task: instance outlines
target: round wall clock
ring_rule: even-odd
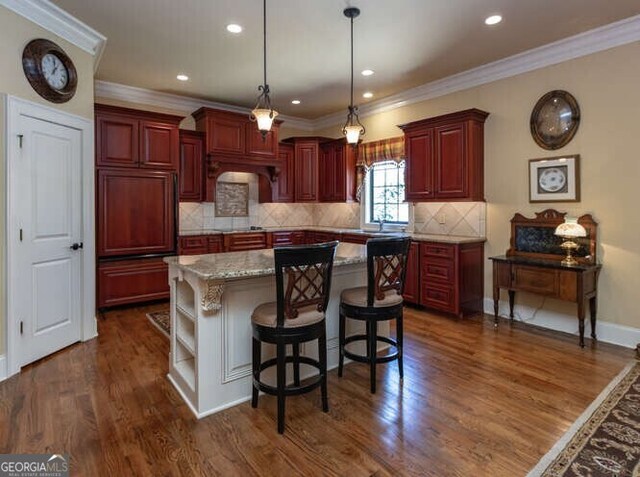
[[[532,112],[530,120],[530,127],[533,138],[538,145],[543,148],[549,150],[553,150],[561,148],[570,142],[574,136],[578,128],[580,120],[580,112],[578,104],[576,100],[570,93],[560,90],[554,90],[541,97],[536,104]]]
[[[38,94],[47,100],[56,103],[63,103],[68,101],[74,96],[77,86],[77,74],[75,66],[67,54],[57,44],[45,39],[35,39],[28,43],[24,49],[22,59],[23,69],[26,77],[33,88]]]

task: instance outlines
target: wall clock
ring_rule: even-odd
[[[34,90],[41,96],[50,102],[59,103],[67,102],[74,96],[77,86],[77,72],[75,66],[67,54],[57,44],[45,39],[34,39],[26,45],[23,51],[22,62],[25,75]]]
[[[580,120],[580,111],[577,101],[570,93],[560,90],[554,90],[541,97],[536,104],[532,112],[530,120],[530,127],[533,138],[540,147],[549,150],[559,149],[569,143],[577,131]]]

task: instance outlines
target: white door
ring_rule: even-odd
[[[12,240],[9,279],[11,283],[12,320],[17,328],[18,339],[16,348],[18,365],[23,366],[61,349],[81,339],[81,322],[82,290],[80,282],[83,250],[80,246],[82,239],[82,131],[21,114],[18,128],[21,136],[19,150],[12,158],[10,181],[10,216],[9,226],[14,228],[10,234]]]

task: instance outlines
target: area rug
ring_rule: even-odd
[[[146,315],[150,322],[161,332],[168,338],[170,337],[170,311],[158,311],[147,313]]]
[[[528,477],[640,477],[640,361],[634,361],[628,365],[603,391],[598,397],[528,475]]]

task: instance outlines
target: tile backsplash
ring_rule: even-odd
[[[413,232],[420,233],[442,235],[476,236],[484,237],[486,233],[486,202],[454,202],[448,203],[426,202],[415,204],[413,210]]]
[[[179,204],[179,232],[189,232],[211,230],[230,230],[247,228],[251,226],[276,227],[319,226],[341,228],[361,228],[361,208],[359,203],[259,203],[258,186],[258,178],[255,174],[228,172],[221,175],[219,180],[227,182],[249,183],[249,215],[245,217],[215,217],[215,203],[194,203],[184,202]],[[482,202],[463,202],[441,203],[430,202],[413,204],[413,220],[406,229],[418,233],[442,235],[484,236],[486,228],[486,204]]]

